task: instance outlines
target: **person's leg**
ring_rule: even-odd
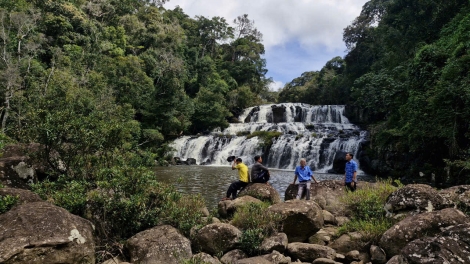
[[[299,181],[298,188],[298,193],[296,197],[297,200],[299,200],[302,198],[303,190],[304,186],[305,188],[305,183],[300,183]]]
[[[309,180],[306,184],[306,200],[310,200],[310,189],[311,183]]]
[[[226,199],[230,199],[231,195],[232,197],[235,196],[236,198],[236,193],[238,189],[237,188],[237,181],[233,182],[232,182],[227,191],[226,195]]]
[[[351,191],[354,191],[354,187],[352,186],[352,182],[346,182],[347,189]]]
[[[249,184],[241,181],[238,181],[237,184],[237,191],[236,190],[234,197],[233,195],[233,200],[237,198],[237,192],[239,190],[241,191],[242,190]]]

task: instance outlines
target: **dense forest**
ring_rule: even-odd
[[[303,102],[313,104],[346,104],[361,115],[351,115],[352,120],[367,125],[372,134],[369,155],[378,157],[382,162],[375,171],[378,175],[411,176],[417,177],[420,172],[430,179],[434,173],[437,181],[453,184],[469,182],[470,164],[470,128],[470,104],[470,2],[466,0],[436,1],[432,0],[418,1],[405,1],[371,0],[364,5],[361,14],[344,31],[343,38],[347,48],[347,56],[333,58],[319,71],[306,72],[286,85],[279,93],[279,102]]]
[[[371,0],[365,4],[361,13],[343,32],[348,54],[344,57],[333,57],[321,70],[306,72],[286,85],[279,93],[269,91],[262,35],[248,15],[241,14],[235,18],[187,16],[181,8],[167,10],[161,6],[166,1],[130,0],[0,0],[0,150],[8,143],[40,146],[29,157],[43,163],[46,169],[32,189],[44,199],[99,224],[96,231],[99,237],[97,255],[120,251],[120,242],[138,232],[162,223],[174,225],[188,235],[191,227],[202,224],[199,210],[204,204],[202,197],[184,197],[173,188],[155,181],[152,166],[166,163],[170,152],[169,141],[181,135],[204,133],[218,127],[225,128],[246,107],[271,102],[300,102],[312,104],[346,104],[351,111],[351,119],[368,127],[371,132],[371,141],[367,150],[368,156],[381,159],[374,172],[382,176],[435,175],[439,181],[454,184],[470,181],[470,107],[470,2],[466,0],[433,1]]]

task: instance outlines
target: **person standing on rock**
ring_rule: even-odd
[[[354,192],[356,190],[357,176],[357,170],[358,166],[356,162],[353,159],[353,154],[349,152],[347,152],[345,157],[347,162],[346,161],[345,170],[345,186],[347,186],[350,190]]]
[[[296,197],[297,200],[301,199],[303,194],[304,188],[306,192],[306,200],[310,200],[310,193],[311,179],[313,179],[318,185],[318,182],[314,176],[309,166],[306,166],[306,161],[303,157],[300,161],[300,165],[296,167],[295,172],[295,177],[293,183],[294,185],[298,177],[299,181],[298,190],[298,193]]]
[[[262,157],[258,155],[257,154],[254,158],[255,164],[252,166],[251,171],[251,177],[252,177],[251,181],[254,183],[264,183],[269,184],[268,182],[270,178],[270,173],[268,168],[263,165],[262,164]]]
[[[229,199],[235,200],[237,197],[237,192],[238,190],[243,188],[248,184],[249,180],[248,167],[243,163],[241,158],[238,158],[233,161],[232,166],[232,170],[238,169],[239,179],[239,180],[232,183],[231,184],[228,189],[226,195],[222,200],[231,200]]]

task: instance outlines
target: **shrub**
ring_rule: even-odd
[[[237,132],[236,135],[239,136],[246,136],[250,135],[250,131],[239,131],[241,132]]]
[[[248,139],[255,137],[258,137],[261,141],[260,146],[263,147],[270,147],[273,143],[273,139],[275,139],[282,135],[282,133],[277,131],[256,131],[247,136],[247,140]]]
[[[0,196],[0,214],[2,214],[8,211],[17,203],[19,197],[8,195],[5,196]]]
[[[345,204],[352,220],[340,228],[338,235],[355,231],[359,232],[363,235],[362,240],[366,242],[368,241],[377,242],[383,233],[391,227],[398,220],[394,219],[386,218],[383,207],[388,196],[397,189],[402,187],[402,185],[399,181],[395,181],[395,183],[398,187],[392,186],[392,180],[388,180],[378,181],[375,186],[370,185],[352,192],[347,192],[341,199]]]
[[[241,245],[241,249],[249,255],[254,255],[259,253],[259,247],[264,239],[274,233],[279,229],[278,224],[282,218],[279,215],[271,213],[267,210],[269,203],[263,203],[259,204],[255,203],[249,203],[237,209],[233,217],[232,224],[242,230]]]

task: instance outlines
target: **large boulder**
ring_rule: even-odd
[[[335,259],[336,254],[335,250],[329,247],[313,244],[294,242],[296,243],[289,243],[287,249],[289,254],[293,259],[297,259],[304,262],[311,262],[318,258],[322,258]]]
[[[441,228],[461,224],[469,223],[470,219],[459,210],[452,208],[443,209],[443,210],[409,216],[393,226],[383,234],[379,242],[379,246],[385,251],[387,256],[399,255],[401,249],[407,245],[410,242],[416,239],[422,238],[426,236],[432,236],[441,232]]]
[[[251,196],[260,200],[268,202],[272,204],[276,204],[281,202],[279,194],[270,184],[258,183],[250,183],[237,195],[240,197],[247,196]]]
[[[27,189],[29,188],[29,184],[37,182],[37,178],[35,170],[27,157],[21,156],[15,156],[13,157],[0,158],[0,180],[2,184],[9,187]]]
[[[88,221],[75,215],[71,214],[64,209],[45,202],[33,202],[16,206],[9,211],[0,215],[0,263],[29,263],[59,263],[63,264],[84,263],[95,263],[95,245],[93,237],[93,225]]]
[[[402,249],[401,254],[410,264],[431,263],[470,263],[470,223],[459,225],[449,227],[436,237],[427,237],[415,240],[411,242]]]
[[[470,185],[461,185],[459,186],[455,186],[445,189],[441,190],[439,193],[442,197],[452,202],[454,205],[463,210],[470,210]]]
[[[16,205],[17,205],[34,202],[38,202],[43,201],[37,194],[32,192],[28,190],[13,188],[6,187],[4,188],[0,188],[0,196],[5,196],[9,195],[10,196],[17,197],[18,199],[16,203]]]
[[[362,250],[365,245],[365,243],[361,240],[362,236],[360,233],[356,232],[352,232],[350,233],[341,235],[340,237],[336,239],[331,243],[328,246],[334,249],[338,252],[343,254],[347,254],[349,252],[356,250]]]
[[[336,152],[333,161],[333,165],[332,169],[329,170],[328,173],[340,174],[344,174],[345,172],[345,166],[347,161],[346,160],[345,155],[346,157],[346,152],[340,150]]]
[[[340,198],[344,195],[345,191],[345,187],[342,181],[330,180],[325,180],[327,181],[322,181],[317,184],[311,184],[310,192],[311,200],[316,202],[323,209],[328,211],[336,216],[344,213],[345,209],[344,205]],[[292,200],[296,198],[298,190],[298,184],[290,184],[285,192],[285,200]]]
[[[371,260],[373,264],[385,264],[387,261],[386,255],[384,250],[377,246],[371,244],[370,251]]]
[[[238,198],[234,200],[230,200],[220,201],[218,205],[218,212],[220,217],[225,218],[229,217],[233,215],[237,209],[248,204],[253,203],[257,203],[259,204],[263,202],[260,200],[247,195],[247,196],[238,197]]]
[[[427,185],[421,184],[411,184],[403,187],[389,195],[386,201],[384,208],[389,216],[399,213],[408,213],[410,212],[414,214],[424,212],[431,212],[435,210],[439,210],[450,207],[452,206],[451,202],[440,195],[438,191]]]
[[[179,232],[178,230],[171,226],[167,225],[158,226],[141,232],[128,239],[125,246],[130,256],[130,262],[135,263],[171,264],[172,263],[176,264],[181,262],[182,260],[191,258],[192,254],[190,241]]]
[[[199,230],[197,232],[194,236],[194,241],[196,248],[197,248],[204,252],[214,255],[227,252],[235,248],[239,243],[242,234],[240,230],[233,226],[229,224],[223,223],[213,223],[205,226]]]
[[[304,242],[311,236],[321,229],[324,223],[322,209],[314,201],[298,200],[290,200],[283,203],[276,204],[269,207],[268,210],[273,213],[281,215],[281,224],[283,232],[287,235],[289,242]]]
[[[248,258],[248,255],[241,250],[239,249],[235,249],[233,250],[228,252],[224,255],[222,257],[220,260],[223,264],[230,264],[237,263],[238,260]]]

